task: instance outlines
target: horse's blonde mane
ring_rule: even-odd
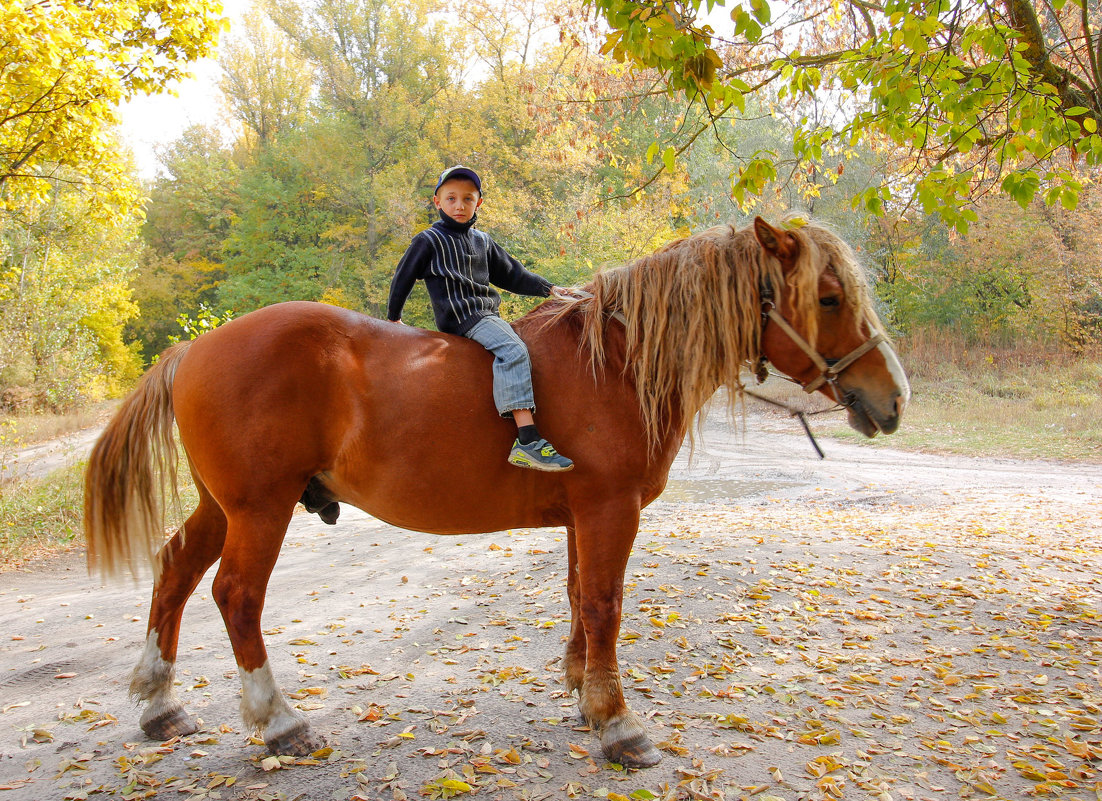
[[[741,368],[761,355],[761,287],[770,284],[778,298],[791,292],[796,321],[802,321],[806,339],[814,345],[817,336],[818,280],[823,269],[832,269],[842,283],[846,298],[858,319],[864,314],[877,325],[869,303],[865,276],[848,245],[830,231],[815,223],[789,229],[799,242],[799,256],[793,270],[783,276],[780,263],[758,243],[752,225],[741,229],[722,225],[668,244],[654,254],[597,274],[587,289],[593,297],[568,300],[556,315],[557,319],[575,313],[582,317],[582,344],[595,371],[606,362],[605,331],[613,313],[620,312],[626,321],[626,366],[634,377],[644,423],[653,443],[661,434],[659,427],[665,413],[675,408],[687,417],[696,414],[719,387],[727,387],[729,401],[740,398],[743,388]]]

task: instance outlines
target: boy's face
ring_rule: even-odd
[[[470,220],[482,203],[482,198],[474,183],[467,178],[455,178],[447,181],[440,186],[433,198],[434,205],[438,209],[442,210],[450,217],[458,222],[464,223]]]

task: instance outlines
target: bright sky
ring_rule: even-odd
[[[176,94],[163,94],[152,96],[142,96],[123,106],[121,110],[123,139],[133,149],[141,177],[147,179],[155,177],[160,170],[156,154],[159,148],[177,139],[186,128],[194,124],[216,124],[225,120],[218,85],[222,74],[215,58],[203,60],[192,65],[190,69],[194,77],[173,87]],[[225,14],[234,25],[251,8],[251,0],[222,0]],[[223,33],[221,41],[225,41],[227,34]]]

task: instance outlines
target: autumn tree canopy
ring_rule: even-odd
[[[122,340],[123,325],[138,314],[129,285],[136,263],[135,242],[140,224],[142,191],[130,158],[115,136],[120,104],[136,96],[164,91],[185,74],[187,63],[211,53],[222,24],[220,2],[212,0],[11,0],[0,3],[0,388],[19,387],[27,393],[23,400],[35,407],[59,409],[123,390],[139,374],[138,348]]]
[[[44,199],[52,178],[101,187],[107,198],[129,186],[111,130],[118,122],[118,105],[135,96],[160,92],[185,74],[186,63],[211,54],[222,24],[221,3],[216,0],[17,0],[0,4],[0,196],[8,206],[23,199]]]
[[[1038,192],[1049,205],[1074,206],[1083,183],[1074,168],[1102,162],[1102,7],[1091,0],[809,0],[785,4],[754,0],[722,8],[724,0],[590,0],[611,27],[604,49],[622,61],[663,72],[668,88],[707,105],[713,119],[742,111],[752,97],[797,112],[791,154],[759,153],[745,159],[733,179],[736,197],[754,193],[789,170],[815,170],[829,179],[840,171],[846,150],[858,144],[883,149],[894,169],[856,195],[853,204],[878,213],[888,204],[904,204],[938,214],[962,231],[976,217],[969,201],[997,186],[1025,207]]]

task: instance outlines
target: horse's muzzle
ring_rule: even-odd
[[[898,428],[902,418],[902,413],[907,401],[903,393],[895,393],[890,403],[880,404],[872,403],[861,392],[851,392],[846,395],[844,403],[848,411],[848,422],[852,428],[870,438],[874,437],[878,434],[893,434]]]

